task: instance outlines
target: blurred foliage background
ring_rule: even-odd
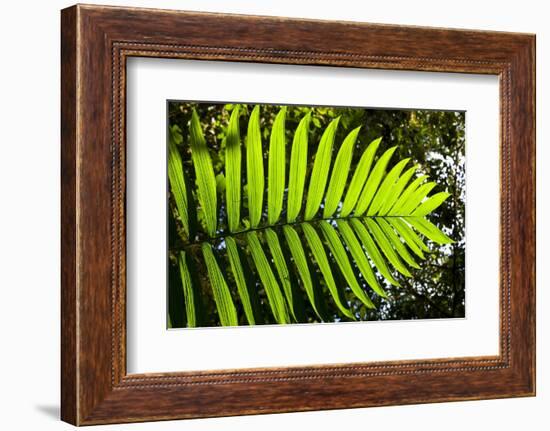
[[[465,213],[465,112],[444,111],[377,109],[338,107],[320,107],[288,106],[286,121],[287,137],[287,173],[293,133],[302,117],[312,111],[308,157],[310,170],[321,134],[331,120],[340,116],[340,123],[335,142],[335,148],[339,147],[346,134],[356,127],[361,126],[351,167],[353,171],[363,150],[373,140],[379,137],[384,138],[376,154],[381,155],[388,147],[398,146],[389,165],[408,157],[412,159],[408,166],[417,163],[420,171],[438,184],[433,192],[446,191],[452,195],[429,218],[456,242],[441,247],[430,243],[431,250],[424,261],[419,262],[422,269],[413,271],[413,278],[407,279],[396,272],[395,276],[402,286],[383,285],[389,298],[382,298],[366,288],[377,309],[367,309],[357,300],[350,297],[351,308],[360,320],[378,320],[452,318],[465,317]],[[189,123],[193,106],[197,110],[214,165],[219,192],[223,192],[225,180],[223,174],[225,151],[223,143],[232,109],[235,105],[169,101],[168,106],[168,127],[178,125],[184,138],[180,146],[185,171],[194,182],[189,146],[186,142],[189,135]],[[175,261],[175,251],[182,246],[178,231],[178,220],[173,199],[169,194],[169,301],[168,308],[172,327],[185,327],[185,315],[181,285]],[[201,311],[201,326],[218,326],[219,322],[215,305],[209,289],[200,291]],[[267,151],[270,130],[280,105],[261,105],[261,124],[265,151]],[[241,139],[245,138],[248,117],[254,105],[241,104]],[[303,291],[304,322],[318,321]],[[340,321],[336,306],[327,299],[326,308],[327,321]],[[223,198],[219,209],[220,233],[226,229]],[[263,307],[267,307],[261,285],[258,284],[259,299]],[[239,316],[243,316],[242,306],[235,300]],[[246,214],[246,199],[243,198],[243,214]],[[243,158],[243,182],[246,177],[244,173],[246,166]],[[345,286],[345,280],[336,280]],[[275,323],[266,319],[265,323]]]

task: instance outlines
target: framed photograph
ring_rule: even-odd
[[[527,396],[535,395],[535,39],[534,35],[81,5],[62,10],[62,346],[62,420],[81,425]]]

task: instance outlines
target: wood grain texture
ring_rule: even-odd
[[[61,249],[62,260],[61,273],[62,288],[61,293],[61,361],[62,365],[61,380],[61,418],[72,423],[77,421],[77,406],[78,402],[76,377],[77,373],[77,361],[76,342],[77,332],[76,311],[77,307],[76,292],[76,170],[75,162],[76,158],[76,64],[77,60],[76,45],[76,9],[72,8],[62,14],[61,29],[61,138],[62,142],[61,153]]]
[[[230,15],[78,5],[62,11],[62,403],[62,420],[78,425],[213,416],[281,412],[533,395],[535,391],[535,107],[535,39],[533,35]],[[125,148],[126,59],[130,56],[140,56],[210,60],[494,74],[500,76],[501,136],[501,207],[500,354],[496,357],[441,358],[432,360],[257,369],[126,375],[125,339]]]

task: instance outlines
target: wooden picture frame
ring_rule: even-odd
[[[64,421],[78,425],[346,408],[535,395],[535,35],[491,32],[187,12],[79,5],[62,10],[61,41],[62,237],[61,416]],[[500,79],[501,218],[500,225],[500,352],[498,356],[256,369],[128,375],[126,371],[125,268],[125,64],[129,56],[135,56],[311,65],[324,65],[399,70],[455,72],[498,75]]]

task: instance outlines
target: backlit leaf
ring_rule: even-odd
[[[307,295],[315,312],[320,316],[317,310],[316,303],[315,292],[313,288],[313,284],[306,256],[300,239],[297,233],[293,227],[289,225],[283,225],[283,233],[289,248],[295,265]]]
[[[396,202],[398,198],[399,198],[405,187],[414,174],[418,169],[418,165],[408,169],[404,174],[400,176],[396,183],[391,188],[385,201],[382,205],[378,215],[382,216],[386,216],[388,212]]]
[[[347,245],[347,246],[364,278],[372,289],[381,296],[388,297],[379,285],[366,254],[353,231],[346,220],[338,220],[338,228]],[[387,279],[397,286],[398,284],[386,269]]]
[[[231,232],[238,231],[240,220],[241,190],[241,146],[239,121],[240,109],[240,105],[235,105],[232,111],[227,133],[225,140],[225,149],[226,191],[227,209],[228,225]]]
[[[362,222],[358,218],[351,219],[351,223],[355,230],[358,236],[362,241],[369,255],[378,269],[383,274],[390,271],[385,263],[385,261],[368,230]],[[385,237],[384,237],[379,230],[377,238],[384,244],[383,252],[391,264],[402,274],[408,277],[412,276],[408,270]]]
[[[429,182],[422,185],[415,191],[411,194],[406,203],[402,206],[397,215],[407,216],[412,215],[412,213],[420,204],[432,189],[436,186],[436,182]]]
[[[367,211],[367,215],[372,216],[376,215],[379,211],[382,206],[389,198],[393,187],[397,179],[406,165],[410,159],[406,158],[394,166],[386,176],[382,182],[373,199]]]
[[[260,221],[262,214],[264,187],[265,180],[264,176],[263,155],[259,116],[260,110],[258,104],[253,110],[248,123],[247,139],[246,143],[247,147],[247,178],[249,218],[251,227],[256,228]]]
[[[449,193],[445,192],[442,192],[434,194],[427,199],[414,210],[411,215],[414,216],[421,216],[419,217],[425,216],[429,214],[439,207],[450,195]]]
[[[342,206],[341,217],[347,217],[352,212],[356,205],[357,201],[370,172],[370,170],[377,149],[381,141],[381,137],[370,143],[364,152],[356,168]]]
[[[370,298],[366,294],[357,281],[348,257],[346,252],[338,235],[334,228],[327,221],[321,221],[319,225],[323,233],[331,252],[335,259],[352,291],[359,300],[368,308],[375,308],[375,307]]]
[[[392,247],[396,250],[399,255],[406,263],[415,268],[419,269],[420,267],[409,253],[397,234],[384,218],[377,218],[375,219],[367,219],[366,222],[374,236],[378,244],[386,256],[391,253]],[[389,243],[392,245],[388,247]]]
[[[311,113],[308,113],[300,122],[294,135],[291,153],[289,173],[288,195],[287,202],[287,220],[290,224],[295,221],[301,209],[303,200],[303,194],[305,182],[307,166],[308,136]]]
[[[188,205],[187,198],[187,194],[181,157],[177,146],[177,142],[182,140],[180,130],[178,126],[174,126],[170,128],[169,145],[168,168],[168,176],[172,193],[174,198],[180,219],[186,236],[189,236]]]
[[[363,215],[370,204],[378,188],[378,187],[384,176],[385,171],[391,157],[397,148],[393,147],[385,151],[384,153],[377,162],[367,180],[363,190],[359,198],[354,212],[357,217]]]
[[[326,195],[323,213],[323,218],[328,218],[332,216],[336,210],[341,199],[344,189],[346,185],[354,147],[360,127],[358,127],[348,134],[340,148],[335,161]]]
[[[229,289],[222,272],[220,269],[213,251],[211,245],[205,242],[201,246],[208,273],[209,278],[212,288],[214,298],[220,319],[221,324],[224,326],[238,326],[238,321],[237,314]]]
[[[279,276],[279,281],[283,288],[284,293],[287,300],[288,307],[293,318],[296,320],[296,314],[294,310],[294,305],[295,301],[293,297],[293,293],[290,280],[290,276],[277,234],[272,229],[268,228],[265,231],[265,238],[269,248],[276,269]]]
[[[216,234],[217,224],[217,209],[216,180],[213,167],[212,162],[203,134],[198,116],[195,110],[193,110],[190,128],[190,139],[191,153],[196,176],[198,199],[201,206],[204,212],[205,222],[208,234],[213,237]]]
[[[387,214],[388,215],[393,216],[401,213],[400,211],[402,206],[407,203],[409,198],[418,188],[424,181],[429,176],[424,175],[417,178],[410,183],[401,194]]]
[[[247,239],[251,254],[259,276],[265,289],[273,315],[279,324],[285,324],[290,322],[288,311],[285,304],[285,300],[266,256],[259,240],[257,232],[251,231],[246,234]]]
[[[178,256],[178,265],[180,273],[185,304],[185,308],[187,319],[187,327],[197,327],[197,314],[195,293],[193,289],[191,278],[187,264],[185,251],[181,251]]]
[[[325,282],[339,310],[346,316],[351,319],[356,320],[352,312],[342,303],[338,289],[334,279],[332,271],[323,245],[316,231],[310,224],[304,223],[302,226],[304,234],[308,243],[309,247],[322,274]],[[296,234],[295,238],[300,242],[298,235]],[[308,265],[304,258],[303,264]]]
[[[248,323],[252,325],[256,324],[255,312],[252,299],[253,294],[251,291],[256,287],[251,285],[247,281],[239,254],[238,247],[233,237],[227,237],[225,240],[230,264],[238,291]]]
[[[311,220],[319,210],[324,194],[332,157],[332,148],[336,131],[340,117],[331,121],[331,122],[323,133],[315,158],[309,184],[306,206],[304,217],[305,220]]]
[[[271,225],[275,224],[279,219],[283,205],[283,201],[285,186],[285,168],[286,160],[285,149],[286,145],[285,132],[285,125],[286,107],[283,107],[277,115],[274,121],[271,134],[269,150],[268,171],[268,223]]]
[[[391,217],[387,219],[389,224],[395,229],[404,240],[405,242],[414,253],[422,259],[424,259],[423,251],[428,251],[428,248],[409,225],[400,218],[396,217]]]
[[[406,220],[416,229],[421,233],[431,240],[440,244],[445,244],[454,243],[454,241],[440,230],[439,228],[432,223],[426,219],[422,217],[407,217]]]

